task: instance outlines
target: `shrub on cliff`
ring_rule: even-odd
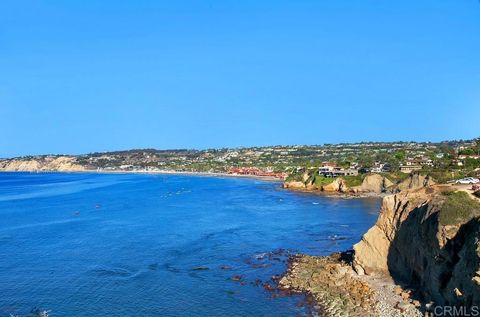
[[[361,186],[365,177],[365,174],[360,174],[356,176],[344,176],[343,178],[345,182],[345,183],[348,187]]]
[[[445,192],[446,199],[440,211],[439,216],[439,221],[441,225],[454,225],[464,223],[472,218],[480,215],[480,203],[471,198],[466,192],[460,191],[455,192]]]
[[[290,174],[289,174],[285,180],[286,181],[288,182],[293,181],[302,181],[303,183],[303,171],[302,173],[298,172],[294,172]]]
[[[319,189],[326,185],[331,184],[335,179],[336,178],[330,177],[325,177],[321,175],[315,175],[314,179],[314,183],[315,187]]]

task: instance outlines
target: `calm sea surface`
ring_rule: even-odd
[[[284,250],[319,255],[350,248],[375,221],[380,204],[379,199],[352,199],[332,198],[286,191],[277,183],[246,179],[182,176],[114,174],[0,173],[0,316],[7,316],[11,313],[26,316],[35,307],[51,311],[50,316],[298,316],[305,315],[306,308],[298,307],[299,297],[274,297],[260,285],[285,269]]]

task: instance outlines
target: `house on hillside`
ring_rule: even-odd
[[[407,165],[401,165],[400,167],[400,171],[404,173],[410,173],[414,171],[417,171],[422,169],[422,166],[420,165],[408,164],[410,165],[405,164]]]
[[[458,157],[460,160],[471,159],[480,159],[480,155],[459,155]]]
[[[390,164],[386,163],[382,163],[378,161],[376,161],[373,166],[369,169],[370,172],[375,173],[389,172],[392,168]]]
[[[336,164],[332,163],[330,164],[325,164],[318,169],[319,174],[324,176],[325,177],[330,177],[351,176],[357,176],[358,174],[358,169],[349,168],[347,169],[340,167],[336,166]]]

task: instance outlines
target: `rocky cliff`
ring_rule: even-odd
[[[385,176],[378,174],[369,174],[364,177],[362,183],[357,186],[349,186],[348,182],[343,177],[338,177],[334,179],[329,183],[325,184],[317,184],[314,179],[319,175],[312,175],[305,171],[298,180],[284,181],[283,188],[312,191],[336,192],[343,193],[363,194],[372,193],[378,194],[387,193],[396,193],[401,191],[427,187],[436,183],[429,176],[418,173],[412,173],[405,179],[396,183],[393,182]]]
[[[384,198],[380,214],[376,223],[353,248],[355,252],[353,266],[357,272],[371,274],[388,274],[399,284],[416,289],[422,301],[432,301],[440,305],[459,305],[463,306],[480,305],[480,201],[464,191],[452,191],[451,186],[433,186],[404,191]]]
[[[395,185],[390,188],[391,192],[397,192],[410,189],[414,189],[431,186],[435,184],[435,182],[430,176],[421,174],[422,173],[412,173],[407,178]]]
[[[369,192],[378,193],[383,193],[387,191],[390,187],[395,184],[387,178],[381,175],[377,174],[371,174],[366,176],[363,180],[362,184],[358,186],[352,187],[352,191],[356,193],[365,193]]]
[[[0,171],[26,171],[30,172],[45,171],[82,171],[86,169],[82,165],[78,164],[76,157],[62,156],[44,156],[46,157],[32,158],[23,158],[0,160]]]

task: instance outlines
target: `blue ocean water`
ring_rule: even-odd
[[[303,316],[307,309],[298,305],[299,298],[286,296],[276,298],[261,285],[285,270],[284,251],[321,255],[350,248],[375,221],[381,202],[377,199],[344,199],[292,192],[281,189],[279,183],[247,179],[168,175],[48,173],[0,173],[0,316],[15,314],[25,317],[34,307],[51,311],[50,316]]]

